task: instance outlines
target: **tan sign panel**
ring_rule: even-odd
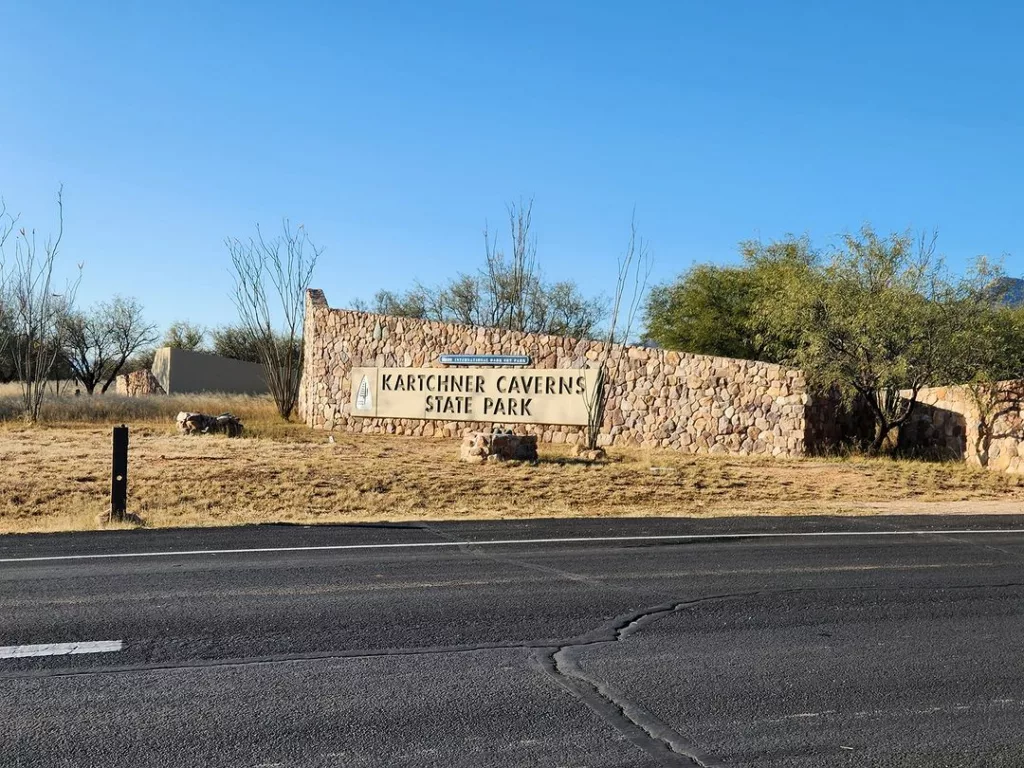
[[[505,424],[586,425],[588,420],[586,394],[596,386],[597,371],[593,369],[525,369],[461,368],[353,368],[352,373],[352,412],[353,416],[487,422]]]

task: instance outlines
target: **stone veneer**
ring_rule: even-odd
[[[610,396],[599,441],[601,445],[623,444],[677,449],[691,453],[752,454],[793,457],[804,455],[808,396],[805,378],[801,371],[763,362],[699,355],[627,345],[617,378],[610,384]],[[586,367],[598,359],[601,342],[389,316],[330,308],[321,290],[307,291],[303,371],[299,402],[299,415],[310,427],[353,432],[455,437],[492,428],[489,424],[432,420],[353,417],[350,409],[350,370],[354,367],[444,367],[436,361],[442,353],[530,355],[535,369],[566,369]],[[515,425],[516,433],[536,434],[542,442],[573,443],[584,438],[584,428],[553,425]]]
[[[117,394],[131,397],[155,394],[165,394],[163,387],[149,369],[144,369],[117,376],[115,383],[115,390]]]

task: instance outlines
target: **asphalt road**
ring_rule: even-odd
[[[0,537],[0,766],[27,766],[467,766],[1024,766],[1024,517],[568,521],[316,527],[273,526],[242,529]],[[54,644],[92,643],[105,650],[67,654]]]

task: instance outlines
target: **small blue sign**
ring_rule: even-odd
[[[474,365],[497,366],[521,366],[530,365],[531,357],[527,355],[454,354],[441,354],[439,358],[439,363],[447,365]]]

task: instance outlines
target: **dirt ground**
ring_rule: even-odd
[[[456,441],[377,436],[328,435],[298,426],[259,431],[246,439],[177,436],[172,424],[156,423],[132,429],[129,471],[129,506],[149,527],[215,526],[257,522],[336,522],[549,517],[783,515],[806,514],[879,514],[901,512],[1024,512],[1024,479],[957,464],[858,458],[789,460],[685,456],[676,452],[613,448],[608,463],[588,464],[571,459],[563,446],[543,446],[538,466],[510,464],[477,466],[459,463]],[[78,424],[32,427],[8,424],[0,427],[0,533],[93,529],[109,505],[110,427]]]

